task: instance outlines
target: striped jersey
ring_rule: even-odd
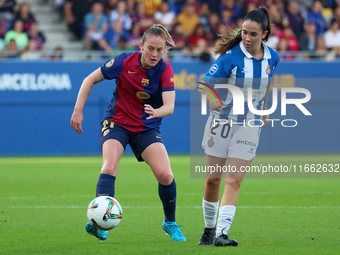
[[[132,52],[130,53],[122,53],[114,59],[108,61],[101,67],[101,71],[104,77],[109,80],[115,79],[116,83],[116,87],[113,93],[113,97],[107,109],[105,118],[124,127],[128,130],[136,133],[152,129],[160,126],[162,118],[146,119],[149,115],[144,110],[144,104],[150,104],[155,110],[163,105],[162,92],[174,90],[174,77],[171,65],[161,59],[152,69],[143,69],[141,62],[142,53],[138,52]]]
[[[203,79],[207,84],[213,87],[217,84],[225,84],[234,85],[241,89],[244,95],[244,115],[233,115],[233,99],[232,94],[228,89],[218,88],[216,91],[220,97],[227,105],[222,108],[221,112],[211,110],[211,114],[219,115],[219,119],[228,119],[237,120],[237,122],[247,121],[251,119],[260,119],[261,116],[253,114],[249,109],[247,99],[247,92],[249,87],[252,88],[252,103],[255,109],[262,110],[265,96],[268,85],[275,69],[280,60],[279,55],[275,50],[269,47],[263,42],[264,54],[263,59],[255,59],[245,48],[242,41],[225,53],[217,58],[215,62],[207,72]]]

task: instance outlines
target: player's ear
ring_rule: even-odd
[[[268,32],[268,30],[266,30],[263,34],[262,39],[263,39],[267,36]]]
[[[140,41],[140,49],[143,50],[144,50],[142,41]]]

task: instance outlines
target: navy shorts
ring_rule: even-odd
[[[159,127],[150,130],[144,131],[137,133],[130,131],[121,126],[106,119],[101,122],[101,136],[100,141],[102,146],[106,140],[113,139],[117,140],[121,143],[125,150],[127,144],[129,144],[134,154],[138,161],[144,161],[141,155],[144,150],[151,144],[158,142],[163,143],[162,138]]]

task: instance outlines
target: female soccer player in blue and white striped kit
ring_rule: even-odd
[[[207,166],[219,166],[222,170],[228,160],[227,169],[233,169],[233,171],[227,171],[225,177],[225,187],[221,201],[219,204],[221,181],[224,173],[207,173],[204,189],[203,210],[205,225],[199,244],[204,245],[227,246],[237,246],[239,242],[228,238],[228,233],[235,215],[240,186],[245,175],[244,168],[250,165],[255,156],[261,130],[260,123],[263,127],[268,124],[269,115],[262,116],[253,114],[249,109],[246,95],[248,87],[252,88],[252,103],[255,109],[265,111],[269,87],[270,79],[279,61],[279,56],[277,52],[269,47],[265,43],[268,39],[271,31],[270,20],[266,9],[261,7],[257,10],[253,10],[245,16],[241,30],[236,34],[221,34],[223,41],[215,46],[215,54],[219,56],[203,79],[202,89],[207,84],[213,87],[217,84],[224,84],[235,85],[245,94],[244,115],[233,115],[233,104],[236,100],[228,89],[216,89],[222,100],[222,105],[217,101],[207,96],[211,110],[205,129],[202,145],[206,154]],[[219,213],[217,225],[216,224],[218,209]],[[247,124],[251,120],[251,127]],[[255,126],[253,121],[258,122]],[[219,124],[218,119],[222,119]]]

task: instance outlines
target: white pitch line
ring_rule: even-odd
[[[278,192],[274,192],[270,191],[268,192],[245,192],[240,194],[241,196],[244,195],[335,195],[340,194],[340,191],[312,191],[290,192],[286,191]],[[88,195],[79,195],[69,196],[71,195],[51,196],[44,195],[40,196],[18,196],[0,197],[0,200],[5,199],[13,200],[18,199],[18,200],[23,199],[59,199],[68,198],[66,199],[75,198],[94,198],[94,196]],[[156,191],[155,193],[135,194],[119,194],[116,198],[125,197],[158,197],[158,195]],[[203,197],[203,193],[181,193],[178,197],[185,196],[199,196]]]
[[[340,209],[340,206],[295,206],[297,207],[291,206],[241,206],[237,206],[238,209],[275,209],[296,210],[325,209]],[[22,209],[85,209],[88,207],[86,206],[61,206],[51,205],[47,205],[45,206],[0,206],[0,208]],[[162,208],[162,206],[123,206],[123,209],[155,209]],[[177,209],[202,209],[202,206],[177,206]]]

